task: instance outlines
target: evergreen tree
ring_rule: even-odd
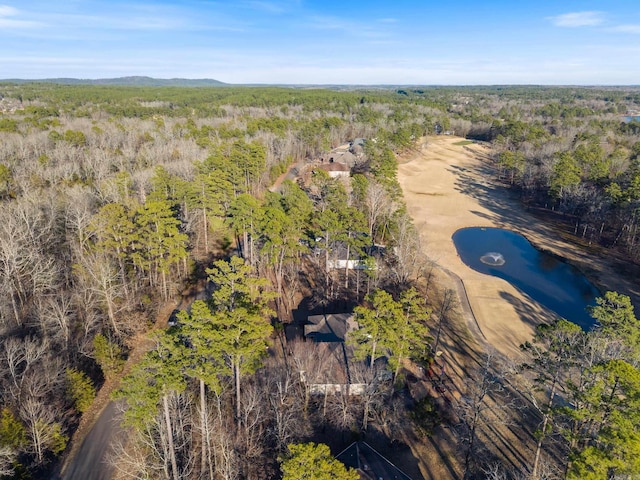
[[[538,326],[532,342],[528,342],[521,346],[523,350],[530,353],[533,363],[524,367],[528,370],[532,369],[535,373],[535,381],[537,388],[528,391],[530,399],[535,407],[542,415],[542,421],[536,432],[537,443],[531,470],[533,478],[537,478],[538,474],[543,443],[554,427],[554,416],[556,412],[554,408],[556,394],[564,387],[566,374],[578,364],[581,352],[585,339],[585,334],[579,326],[564,319],[560,319],[551,325],[543,324]],[[544,391],[547,399],[540,405],[536,393],[539,389]]]
[[[241,194],[232,201],[229,210],[227,221],[228,224],[237,236],[242,236],[242,240],[238,240],[242,244],[243,257],[248,260],[250,265],[255,265],[255,241],[264,218],[264,210],[259,200],[250,194]]]
[[[636,318],[630,297],[613,291],[607,291],[603,297],[596,298],[597,305],[590,308],[590,315],[597,321],[599,329],[606,335],[619,338],[626,344],[640,353],[640,321]]]
[[[181,261],[186,260],[188,236],[180,231],[181,222],[176,217],[170,202],[166,200],[150,200],[138,210],[136,218],[136,242],[137,248],[133,257],[135,262],[142,270],[150,273],[152,279],[159,274],[162,282],[162,291],[164,299],[168,298],[167,277],[172,265],[177,265]]]
[[[572,454],[568,478],[578,480],[608,478],[615,476],[634,476],[640,474],[640,372],[637,368],[622,360],[612,360],[591,368],[587,374],[589,382],[580,394],[575,408],[564,408],[565,413],[574,420],[579,427],[572,430],[575,435],[579,435],[577,445]]]
[[[370,367],[373,368],[375,360],[379,354],[387,354],[393,342],[394,332],[398,325],[402,322],[404,315],[401,305],[387,292],[383,290],[376,290],[366,298],[370,306],[359,306],[354,309],[355,318],[360,328],[351,333],[349,341],[354,345],[356,358],[361,359],[369,357]]]
[[[394,371],[394,383],[397,378],[402,361],[423,350],[430,340],[428,335],[429,331],[426,323],[431,314],[431,310],[425,306],[425,301],[415,288],[411,288],[401,293],[400,302],[403,314],[402,318],[396,325],[392,332],[393,334],[389,342],[389,347],[392,353],[389,359],[389,365]]]
[[[73,402],[76,409],[79,413],[84,413],[91,406],[96,394],[95,388],[93,384],[86,374],[76,369],[69,368],[66,371],[68,385],[67,390],[69,396]]]
[[[218,344],[223,357],[233,376],[235,385],[237,418],[240,418],[240,399],[241,377],[256,371],[267,352],[267,339],[274,330],[267,318],[273,313],[267,304],[276,296],[267,290],[268,280],[253,277],[253,269],[239,257],[232,257],[228,262],[223,260],[215,262],[213,268],[206,270],[215,289],[211,301],[214,311],[213,326],[219,335]]]

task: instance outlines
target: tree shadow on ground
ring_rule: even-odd
[[[488,160],[481,163],[465,167],[451,166],[447,170],[456,176],[455,186],[456,190],[476,200],[480,206],[484,207],[489,213],[474,211],[472,213],[501,227],[510,229],[522,234],[536,246],[542,238],[546,249],[556,252],[564,259],[577,266],[595,284],[600,285],[602,289],[619,291],[631,296],[634,303],[640,306],[640,286],[635,280],[640,267],[632,266],[620,253],[591,245],[581,244],[580,238],[574,234],[574,226],[568,216],[542,209],[530,208],[522,203],[521,198],[517,193],[498,181],[495,168]],[[623,271],[631,271],[636,274],[619,275]]]
[[[522,293],[525,299],[525,301],[505,291],[501,291],[499,294],[501,298],[513,306],[521,320],[526,324],[533,328],[535,328],[542,323],[551,323],[559,318],[557,314],[541,306],[536,302],[525,294]]]
[[[414,480],[421,480],[424,478],[420,470],[418,460],[413,453],[411,449],[405,442],[399,441],[390,441],[388,437],[376,429],[370,429],[366,432],[362,432],[354,430],[347,430],[338,428],[328,423],[324,423],[315,430],[312,436],[307,441],[327,444],[330,448],[333,455],[336,456],[356,441],[364,441],[376,450],[403,472]]]

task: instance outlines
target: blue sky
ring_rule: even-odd
[[[434,84],[457,85],[496,84],[587,84],[591,85],[640,84],[640,2],[636,0],[581,1],[477,0],[437,1],[425,0],[362,1],[252,0],[176,0],[172,1],[120,0],[96,1],[72,0],[0,0],[0,78],[38,78],[61,77],[96,78],[142,75],[158,77],[212,78],[231,83],[344,84]]]

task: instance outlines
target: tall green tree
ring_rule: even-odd
[[[336,236],[338,240],[342,241],[346,247],[346,264],[344,273],[345,279],[345,289],[349,288],[349,272],[350,266],[349,262],[354,252],[358,258],[363,254],[363,248],[371,243],[371,239],[364,236],[363,234],[367,229],[367,223],[363,212],[352,206],[346,205],[338,211],[342,227],[342,231]]]
[[[384,186],[390,197],[395,200],[401,196],[402,191],[397,179],[397,169],[398,169],[396,157],[391,149],[387,147],[377,147],[369,141],[365,147],[370,158],[370,169],[371,173],[378,183]]]
[[[100,365],[103,375],[107,380],[116,376],[121,372],[124,365],[123,352],[122,347],[101,334],[97,334],[93,340],[94,353],[96,362]]]
[[[552,324],[542,324],[537,327],[533,341],[524,344],[520,347],[531,355],[532,363],[524,365],[526,369],[534,372],[535,388],[526,389],[533,404],[542,416],[542,420],[536,432],[537,443],[531,470],[533,479],[538,479],[540,460],[543,443],[552,430],[555,412],[554,408],[555,398],[558,392],[564,388],[566,375],[573,368],[578,365],[582,348],[585,341],[585,332],[577,325],[564,319],[560,319]],[[544,392],[544,399],[540,402],[537,393],[540,391]]]
[[[599,328],[605,335],[618,337],[626,344],[633,348],[640,354],[640,321],[636,318],[630,297],[613,291],[607,291],[604,296],[596,298],[597,305],[590,308],[590,315],[597,321]]]
[[[152,187],[146,199],[148,201],[166,201],[170,202],[173,208],[176,208],[185,197],[185,190],[188,184],[178,176],[172,174],[161,165],[154,168],[154,174],[150,181]]]
[[[237,237],[242,236],[241,244],[244,258],[248,260],[250,265],[255,266],[255,241],[264,217],[264,210],[262,204],[256,197],[245,193],[238,196],[231,202],[228,214],[227,222]]]
[[[550,182],[550,194],[557,199],[562,199],[570,189],[580,184],[582,172],[576,161],[570,152],[564,152],[558,156],[558,160],[554,166]]]
[[[200,464],[200,471],[203,476],[208,472],[208,477],[213,479],[212,446],[213,440],[211,431],[208,427],[208,411],[207,392],[213,392],[218,396],[222,391],[222,380],[230,376],[231,370],[224,360],[224,343],[221,341],[224,333],[220,331],[216,315],[212,312],[209,305],[204,300],[195,300],[188,311],[184,310],[178,314],[178,326],[160,336],[160,340],[168,351],[174,352],[173,360],[176,368],[180,370],[186,378],[196,379],[199,385],[200,443],[201,447]]]
[[[236,178],[240,175],[238,169],[219,149],[215,149],[212,154],[203,161],[195,163],[196,174],[186,191],[186,205],[201,212],[202,216],[202,223],[205,251],[209,253],[209,230],[219,230],[223,225],[224,219],[232,202],[236,195]]]
[[[321,238],[324,252],[325,268],[325,300],[333,296],[333,278],[331,274],[332,265],[330,261],[331,255],[339,241],[345,240],[346,229],[344,222],[348,215],[344,212],[348,204],[348,198],[344,186],[337,179],[331,178],[324,170],[318,170],[314,172],[312,189],[317,193],[316,210],[311,221],[313,233],[316,238]]]
[[[368,357],[371,369],[376,359],[381,352],[387,354],[392,342],[394,331],[404,318],[402,307],[389,293],[383,290],[376,290],[366,298],[369,306],[359,306],[354,309],[355,318],[360,328],[351,333],[349,341],[354,345],[356,358],[363,359]]]
[[[127,270],[126,266],[132,262],[132,254],[137,245],[135,240],[136,234],[135,213],[126,205],[119,203],[110,203],[105,205],[93,217],[89,229],[96,239],[95,246],[98,251],[115,257],[118,263],[122,281],[126,286],[127,274]]]
[[[19,419],[13,413],[9,408],[3,407],[0,411],[0,446],[5,447],[10,447],[16,450],[20,449],[26,444],[26,429]]]
[[[425,345],[429,344],[429,330],[426,323],[431,314],[430,308],[426,307],[424,299],[420,293],[414,288],[411,288],[402,292],[399,302],[402,308],[403,316],[392,331],[392,335],[389,342],[389,347],[392,353],[389,359],[389,364],[394,372],[394,383],[397,378],[403,360],[410,358],[412,355],[416,355],[423,350]]]
[[[526,164],[524,154],[520,152],[515,152],[510,150],[506,150],[498,155],[498,163],[509,175],[511,186],[515,183],[516,179],[522,176]]]
[[[610,478],[615,475],[640,475],[640,372],[637,368],[622,360],[610,360],[592,368],[587,372],[588,384],[581,390],[575,408],[565,408],[565,413],[576,422],[578,428],[573,429],[574,435],[579,435],[572,453],[568,479],[591,479]]]
[[[78,412],[83,413],[91,406],[96,394],[95,387],[87,375],[77,369],[69,368],[66,370],[67,384],[67,393],[73,402],[75,407]]]
[[[239,257],[232,257],[228,262],[223,260],[215,262],[212,268],[207,270],[209,280],[213,283],[215,289],[212,295],[211,302],[214,312],[213,324],[219,335],[219,345],[226,363],[230,369],[234,378],[236,402],[236,417],[240,419],[241,399],[241,377],[256,371],[267,352],[267,340],[274,329],[268,319],[273,313],[268,303],[275,298],[274,293],[268,290],[269,282],[265,279],[255,277],[254,270]]]
[[[2,199],[6,196],[10,196],[11,191],[11,187],[13,180],[13,173],[11,169],[6,165],[4,163],[0,163],[0,199]]]
[[[160,410],[166,432],[166,452],[170,469],[166,474],[174,480],[180,480],[183,466],[179,467],[174,440],[176,434],[169,406],[169,399],[171,395],[183,392],[186,388],[186,381],[182,371],[183,361],[183,353],[181,349],[175,350],[169,342],[159,341],[156,349],[146,353],[141,362],[133,367],[132,372],[123,379],[119,388],[113,395],[115,399],[123,399],[126,403],[127,407],[123,415],[123,424],[137,429],[142,432],[150,430],[150,426]]]
[[[152,280],[160,275],[163,298],[168,298],[167,277],[172,266],[178,266],[180,261],[186,261],[187,255],[187,246],[188,236],[180,231],[181,222],[176,216],[176,212],[169,201],[163,200],[150,200],[138,210],[136,217],[136,242],[137,248],[133,256],[135,263],[144,271],[149,272]]]
[[[235,141],[230,149],[229,160],[242,174],[242,181],[236,181],[238,190],[242,192],[250,192],[257,193],[256,189],[261,178],[266,168],[266,150],[264,145],[256,141],[246,142],[242,140]]]
[[[276,291],[280,297],[283,293],[285,266],[289,263],[298,260],[301,253],[308,249],[301,241],[301,230],[300,225],[296,223],[295,218],[291,216],[285,211],[281,194],[271,193],[266,196],[263,219],[260,227],[262,247],[260,251],[265,256],[268,263],[273,269],[276,285]]]

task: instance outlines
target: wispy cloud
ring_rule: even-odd
[[[9,29],[32,28],[43,26],[42,23],[31,20],[24,20],[19,18],[21,13],[19,10],[13,7],[5,5],[0,5],[0,29]],[[19,17],[17,18],[11,18],[13,17]]]
[[[105,15],[101,16],[91,15],[56,15],[57,19],[68,26],[76,28],[96,28],[112,30],[171,30],[187,27],[187,22],[179,18],[173,18],[158,16],[115,16]]]
[[[15,8],[10,6],[4,5],[0,5],[0,17],[4,17],[16,15],[20,12]]]
[[[640,24],[622,24],[624,25],[619,25],[612,28],[609,30],[616,32],[627,33],[636,34],[640,34]]]
[[[601,25],[604,21],[604,13],[599,11],[585,11],[581,12],[575,12],[563,14],[557,16],[549,17],[548,18],[555,26],[564,27],[575,27],[594,26]]]
[[[229,2],[229,6],[245,8],[253,11],[275,15],[291,14],[301,9],[302,0],[241,0],[234,2]]]

